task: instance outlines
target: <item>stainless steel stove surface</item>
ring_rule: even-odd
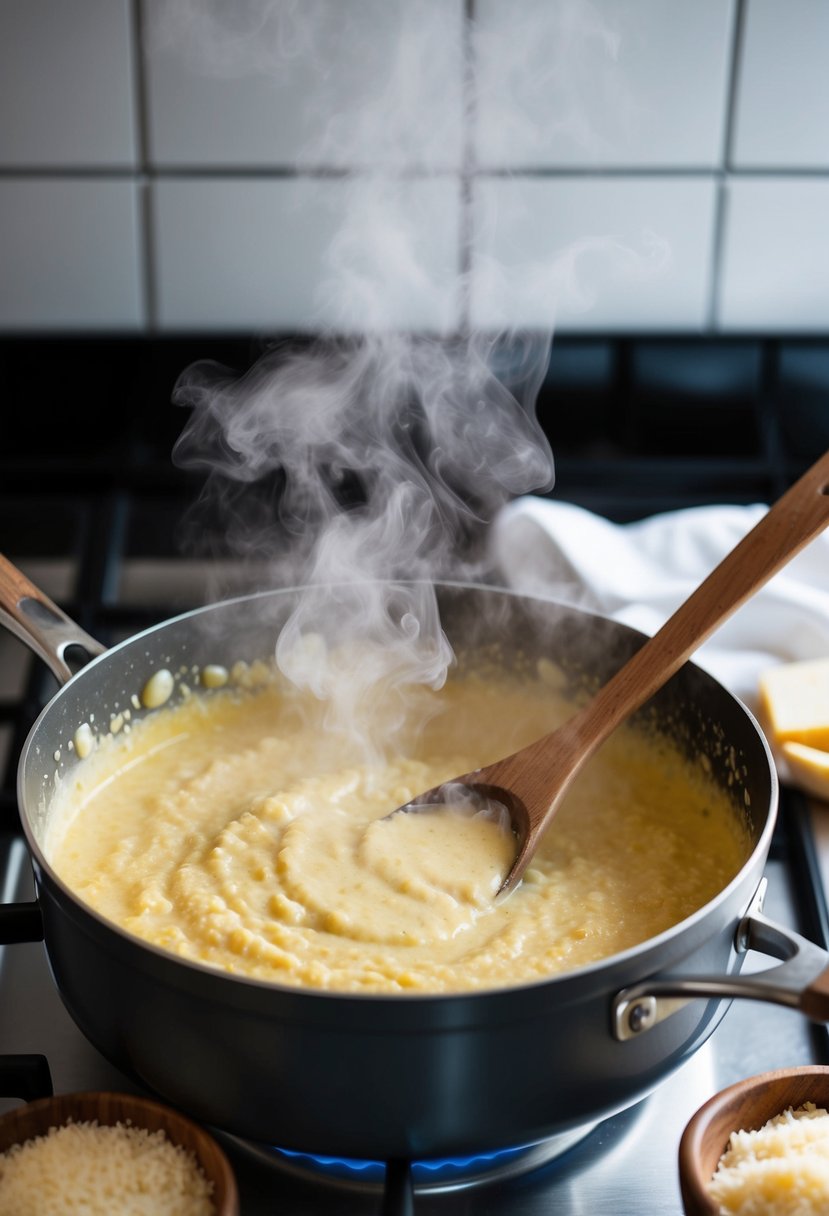
[[[206,342],[168,344],[51,343],[0,342],[0,373],[23,423],[19,438],[0,456],[0,547],[91,633],[107,644],[232,588],[232,568],[181,559],[179,521],[199,488],[191,478],[171,472],[169,455],[180,421],[168,405],[172,380],[191,358],[203,355]],[[564,344],[555,373],[539,399],[539,416],[548,428],[558,462],[557,495],[621,521],[680,506],[719,501],[750,502],[774,499],[829,442],[798,397],[804,427],[796,429],[778,369],[796,366],[797,342],[781,351],[773,344],[730,342],[699,350],[691,344],[589,341]],[[475,1186],[458,1187],[459,1165],[415,1167],[417,1216],[538,1216],[542,1213],[680,1216],[676,1150],[683,1127],[696,1108],[722,1085],[769,1068],[829,1060],[828,1032],[788,1009],[735,1001],[707,1044],[641,1104],[589,1130],[550,1160],[547,1146],[503,1163],[477,1162]],[[61,1003],[42,944],[0,946],[0,1093],[9,1056],[47,1056],[54,1090],[137,1089],[83,1038]],[[382,1195],[380,1164],[373,1168],[281,1156],[267,1146],[242,1144],[220,1134],[238,1174],[244,1216],[356,1216],[407,1211]],[[825,947],[829,941],[824,885],[829,871],[829,811],[785,790],[768,865],[767,913]],[[32,898],[31,874],[17,816],[14,775],[18,753],[35,716],[57,685],[19,642],[0,631],[0,897],[5,902]],[[56,396],[69,368],[97,376],[97,396],[88,403],[85,429],[61,417],[52,428],[35,424],[39,406],[29,395]],[[705,373],[666,386],[666,369],[684,374],[705,364]],[[110,405],[115,392],[127,408],[118,427],[113,426]],[[244,343],[225,343],[218,357],[245,356]],[[665,425],[665,395],[675,397],[674,428]],[[555,431],[562,403],[569,403],[568,422]],[[769,960],[749,957],[747,967],[768,967]],[[33,357],[39,359],[40,378],[28,376]],[[106,435],[106,442],[90,449],[91,434]]]

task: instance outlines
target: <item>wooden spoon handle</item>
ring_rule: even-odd
[[[780,498],[669,619],[599,691],[591,701],[571,722],[572,739],[597,732],[596,745],[661,687],[693,653],[734,612],[829,524],[829,455],[828,451]]]

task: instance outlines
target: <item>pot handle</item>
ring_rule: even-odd
[[[65,684],[75,673],[64,657],[69,647],[80,647],[91,657],[104,653],[106,647],[85,632],[0,552],[0,622],[19,638],[46,663],[61,684]]]
[[[625,1041],[639,1037],[695,998],[738,998],[758,1000],[781,1005],[800,1011],[813,1021],[829,1023],[829,952],[790,930],[766,918],[758,911],[750,910],[738,925],[735,947],[739,952],[754,950],[784,961],[780,965],[746,976],[693,976],[685,978],[665,977],[643,982],[620,991],[612,1003],[612,1028],[615,1039]]]

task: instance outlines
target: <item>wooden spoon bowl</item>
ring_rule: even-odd
[[[718,1216],[719,1206],[709,1197],[708,1186],[732,1132],[758,1130],[767,1122],[790,1107],[797,1108],[808,1102],[829,1109],[829,1066],[813,1065],[771,1071],[741,1081],[717,1093],[696,1112],[685,1128],[679,1146],[679,1178],[685,1216]]]
[[[111,1092],[84,1092],[58,1095],[31,1102],[0,1116],[0,1153],[71,1121],[76,1123],[97,1121],[100,1126],[111,1126],[129,1121],[133,1126],[152,1132],[163,1131],[170,1142],[192,1153],[206,1177],[213,1185],[212,1195],[216,1216],[239,1216],[240,1209],[237,1185],[231,1165],[222,1149],[212,1136],[197,1124],[166,1105],[130,1094]]]

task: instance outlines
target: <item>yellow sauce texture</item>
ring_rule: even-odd
[[[469,673],[452,677],[441,691],[420,693],[416,721],[395,731],[393,750],[385,756],[326,726],[325,705],[277,680],[253,693],[228,688],[157,710],[124,734],[104,740],[57,794],[46,851],[57,872],[82,900],[129,932],[178,955],[237,974],[297,987],[353,992],[418,993],[481,990],[532,982],[594,962],[642,942],[677,923],[714,897],[738,871],[751,851],[747,828],[701,762],[691,763],[666,739],[627,727],[618,730],[580,775],[520,886],[504,900],[493,899],[514,854],[514,839],[497,818],[468,807],[382,818],[416,794],[515,750],[562,722],[574,709],[546,680]]]

